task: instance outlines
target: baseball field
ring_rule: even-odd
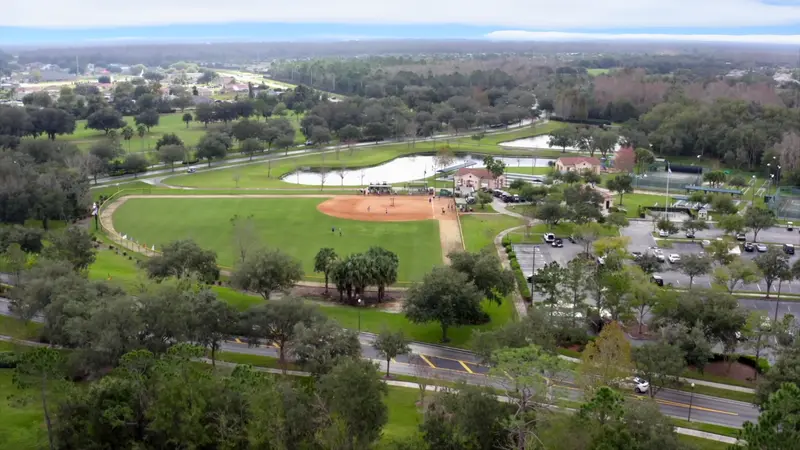
[[[440,199],[431,201],[426,197],[399,196],[392,199],[387,196],[280,196],[262,195],[242,196],[208,195],[204,196],[134,196],[124,197],[105,209],[103,214],[110,214],[114,232],[158,250],[163,244],[179,239],[192,238],[202,247],[216,251],[219,265],[231,267],[235,264],[236,247],[231,217],[252,217],[258,231],[258,244],[280,249],[300,260],[309,279],[322,277],[313,273],[313,257],[321,247],[332,247],[342,256],[367,250],[371,246],[381,246],[396,253],[399,259],[398,282],[417,281],[434,266],[443,264],[444,253],[463,245],[455,213],[441,214],[448,200]]]

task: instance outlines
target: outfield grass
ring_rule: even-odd
[[[193,238],[202,247],[216,251],[219,265],[230,267],[234,265],[236,251],[230,219],[234,216],[247,217],[252,215],[259,231],[262,244],[280,249],[300,260],[308,278],[321,280],[322,276],[313,273],[313,258],[321,247],[333,247],[341,256],[364,251],[375,245],[382,246],[396,253],[399,259],[398,281],[417,281],[436,265],[441,265],[442,261],[437,222],[433,220],[405,222],[370,222],[340,219],[320,213],[315,207],[325,199],[302,198],[290,199],[200,199],[196,198],[178,199],[130,199],[116,210],[113,220],[116,230],[150,246],[162,247],[166,243],[178,239]],[[332,227],[336,227],[337,233],[331,233]],[[343,230],[342,236],[337,232]]]
[[[517,226],[524,225],[524,220],[502,214],[492,215],[481,215],[464,215],[460,216],[461,225],[465,243],[466,250],[473,252],[479,251],[485,247],[493,245],[494,238],[502,231]]]

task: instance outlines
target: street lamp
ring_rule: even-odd
[[[688,418],[688,422],[691,422],[691,416],[693,400],[693,396],[695,385],[695,383],[691,383],[690,399],[689,408]]]
[[[751,193],[751,204],[754,203],[754,199],[756,187],[756,177],[754,174],[752,177],[751,188],[752,192]]]
[[[535,245],[534,245],[533,249],[532,258],[532,265],[531,286],[531,295],[534,288],[535,266],[535,257],[539,247]]]
[[[361,324],[361,307],[363,304],[363,302],[359,295],[356,297],[358,308],[358,331],[360,334]]]
[[[653,217],[653,233],[655,233],[656,229],[656,215],[654,210],[652,215]],[[654,208],[658,208],[659,204],[657,201],[655,204],[654,202]]]

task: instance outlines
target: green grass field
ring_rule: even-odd
[[[466,249],[473,252],[479,251],[485,247],[492,245],[495,237],[504,230],[524,224],[523,220],[503,214],[491,215],[465,215],[460,217],[465,243]]]
[[[666,203],[666,196],[664,195],[633,193],[623,195],[623,200],[621,205],[618,203],[619,195],[614,195],[613,206],[621,206],[626,209],[628,218],[638,218],[638,210],[639,206],[654,206],[656,203],[662,206]]]
[[[315,207],[325,199],[298,198],[294,199],[200,199],[196,198],[176,199],[130,199],[118,208],[114,216],[114,225],[118,232],[131,236],[139,242],[158,247],[177,239],[194,238],[200,246],[217,251],[219,265],[231,267],[235,260],[235,250],[230,220],[235,214],[244,217],[252,215],[259,229],[263,245],[276,247],[299,259],[302,263],[307,277],[321,279],[319,275],[313,273],[313,257],[321,247],[332,247],[341,255],[364,251],[375,244],[396,252],[400,261],[398,281],[416,281],[435,266],[442,264],[437,222],[432,220],[408,222],[369,222],[340,219],[320,213]],[[335,234],[330,231],[333,226],[338,230]],[[344,231],[341,238],[338,232],[340,228]]]
[[[41,405],[34,397],[28,398],[32,392],[21,391],[14,385],[12,380],[14,371],[10,369],[0,369],[0,415],[0,449],[38,450],[47,447],[47,437]]]
[[[588,74],[592,76],[604,75],[609,73],[615,69],[612,68],[589,68],[591,69],[587,69]]]

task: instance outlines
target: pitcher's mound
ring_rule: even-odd
[[[364,221],[412,221],[433,219],[435,208],[439,207],[439,214],[445,205],[443,199],[440,207],[436,199],[429,203],[429,196],[336,196],[318,205],[318,210],[325,214],[336,217]],[[455,217],[455,211],[446,211],[446,213]],[[395,201],[392,207],[392,197]]]

